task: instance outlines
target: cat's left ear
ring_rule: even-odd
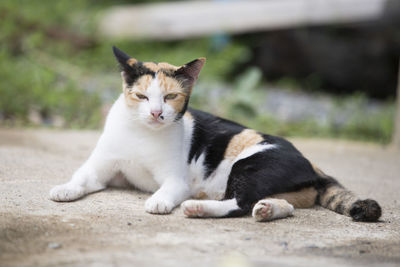
[[[175,75],[178,77],[182,77],[187,81],[189,86],[193,86],[193,85],[198,78],[199,75],[201,70],[205,63],[206,59],[207,58],[199,58],[197,59],[192,61],[184,65],[177,70],[176,69]]]

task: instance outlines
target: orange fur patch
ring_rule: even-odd
[[[168,70],[166,71],[171,70],[175,71],[180,67],[175,66],[165,62],[160,62],[162,63],[158,63],[159,70]]]
[[[245,129],[240,133],[234,136],[230,141],[226,149],[224,156],[224,158],[231,159],[233,159],[239,155],[243,150],[247,148],[263,141],[263,139],[261,135],[254,130],[250,129]]]
[[[136,106],[141,100],[137,98],[136,93],[140,93],[140,92],[144,93],[147,89],[151,83],[152,79],[152,75],[145,75],[141,77],[140,77],[133,87],[129,89],[124,83],[124,93],[126,102],[128,106]]]
[[[167,100],[167,103],[174,108],[176,112],[180,112],[184,106],[188,92],[185,92],[180,82],[177,80],[165,74],[164,71],[169,72],[177,70],[179,67],[166,63],[143,62],[143,66],[144,66],[152,71],[157,73],[157,80],[159,81],[159,85],[164,95],[171,93],[175,93],[179,95],[175,99]],[[125,83],[124,88],[124,92],[126,100],[128,105],[137,105],[141,100],[136,97],[136,93],[145,92],[150,85],[153,79],[152,75],[144,75],[137,80],[132,88],[128,88]],[[132,58],[128,60],[128,64],[132,66],[138,62],[136,59]]]
[[[269,198],[284,199],[291,204],[296,208],[309,208],[313,206],[314,206],[318,193],[315,188],[311,187],[307,187],[309,188],[305,188],[298,191],[273,195],[267,198]]]
[[[174,71],[178,69],[178,67],[164,62],[160,63],[148,62],[144,62],[143,65],[144,66],[154,72],[159,72],[160,70],[171,71],[171,70]]]
[[[327,188],[325,192],[320,198],[320,202],[322,206],[326,206],[328,204],[328,200],[333,196],[336,195],[342,191],[344,189],[337,186],[332,186],[328,188]]]
[[[156,63],[150,62],[144,62],[143,65],[144,66],[154,72],[157,72],[159,69],[158,65]]]
[[[139,78],[135,84],[135,89],[136,89],[140,91],[145,92],[150,85],[153,79],[151,75],[143,75],[143,76]]]
[[[157,78],[159,82],[159,85],[162,90],[165,94],[173,92],[176,93],[184,93],[180,82],[177,80],[164,74],[164,73],[161,72],[157,74]]]
[[[186,95],[182,94],[178,94],[178,95],[175,99],[171,100],[167,100],[167,104],[168,104],[173,107],[176,112],[180,112],[183,108],[186,100]]]
[[[128,65],[132,66],[138,62],[136,59],[132,58],[131,58],[127,61]]]
[[[129,90],[124,90],[125,102],[126,100],[127,105],[133,107],[133,106],[137,106],[139,103],[141,101],[134,96],[133,95]]]
[[[187,95],[181,85],[179,81],[175,79],[168,76],[161,72],[157,73],[157,78],[159,82],[159,85],[163,93],[166,95],[170,93],[175,93],[179,95],[174,99],[168,100],[167,99],[167,104],[168,104],[173,107],[176,112],[180,112],[183,108],[186,100]]]
[[[184,115],[185,119],[186,117],[187,119],[192,121],[193,119],[193,118],[192,114],[188,111],[186,111]]]
[[[336,210],[340,203],[343,208],[344,215],[345,214],[349,215],[348,214],[350,208],[352,204],[353,203],[359,199],[350,191],[338,186],[332,186],[328,188],[327,188],[325,192],[325,193],[320,196],[320,203],[322,206],[332,210]]]
[[[204,199],[202,200],[206,199],[209,199],[208,195],[204,192],[202,191],[200,192],[193,198],[198,199]]]
[[[311,164],[311,165],[314,170],[318,175],[322,177],[326,177],[326,174],[321,171],[317,166],[312,163]]]

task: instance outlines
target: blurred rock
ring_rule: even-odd
[[[59,243],[49,243],[48,246],[48,248],[54,249],[58,249],[62,247],[63,246]]]
[[[281,120],[287,122],[295,122],[307,120],[311,120],[321,126],[327,126],[331,124],[339,126],[347,124],[353,119],[355,115],[360,114],[364,117],[372,116],[381,112],[385,107],[385,103],[375,100],[365,98],[361,96],[342,98],[339,100],[327,94],[311,94],[301,91],[282,90],[282,88],[266,88],[267,95],[259,108],[259,112],[268,114],[274,116],[277,120]]]

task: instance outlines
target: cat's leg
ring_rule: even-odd
[[[305,163],[301,161],[297,155],[290,155],[280,152],[279,149],[271,148],[267,148],[237,161],[236,161],[232,167],[227,184],[225,195],[227,199],[235,197],[240,208],[251,206],[256,203],[253,209],[253,215],[256,221],[266,221],[279,218],[283,218],[292,215],[294,208],[292,205],[282,198],[288,194],[277,194],[281,192],[291,192],[293,188],[302,184],[308,184],[315,181],[311,173],[303,172],[303,166]],[[310,190],[301,190],[293,194],[303,196],[300,201],[293,202],[305,207],[311,205],[315,200],[315,194]],[[236,212],[231,212],[226,216],[238,216]],[[261,199],[268,195],[270,199]],[[291,198],[287,198],[292,200],[296,198]],[[277,196],[275,200],[274,195]]]
[[[162,184],[160,188],[147,200],[145,204],[145,208],[146,212],[154,214],[166,214],[171,212],[173,208],[179,205],[183,201],[188,198],[190,194],[189,187],[186,180],[179,176],[180,175],[176,175],[166,179]]]
[[[258,222],[274,220],[274,219],[285,218],[289,216],[293,215],[294,207],[285,200],[283,199],[267,198],[261,200],[257,202],[253,208],[252,213],[253,218]]]
[[[242,209],[238,205],[236,199],[232,198],[234,199],[222,200],[187,200],[182,203],[181,206],[185,215],[188,217],[224,217],[230,214],[234,211],[239,211]]]
[[[113,177],[117,171],[115,162],[108,160],[96,158],[91,157],[73,174],[72,179],[68,183],[56,186],[51,189],[50,194],[50,199],[54,201],[72,201],[80,198],[87,194],[101,190],[105,188],[107,184]]]
[[[181,204],[184,214],[188,217],[215,217],[238,216],[248,213],[238,206],[236,199],[230,199],[228,200],[189,200],[185,201]],[[275,199],[267,198],[269,199],[264,199],[257,202],[253,209],[252,214],[256,221],[268,221],[280,218],[284,218],[292,215],[294,210],[293,206],[283,199]]]

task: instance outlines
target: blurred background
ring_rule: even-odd
[[[274,135],[356,139],[386,144],[392,140],[396,109],[396,89],[400,52],[400,0],[277,0],[220,1],[100,0],[33,0],[27,1],[1,0],[0,8],[0,127],[101,128],[108,109],[121,91],[121,82],[118,68],[110,46],[115,45],[132,56],[143,61],[168,62],[175,65],[181,65],[199,57],[206,57],[207,61],[191,99],[191,106],[238,121],[246,125]]]

